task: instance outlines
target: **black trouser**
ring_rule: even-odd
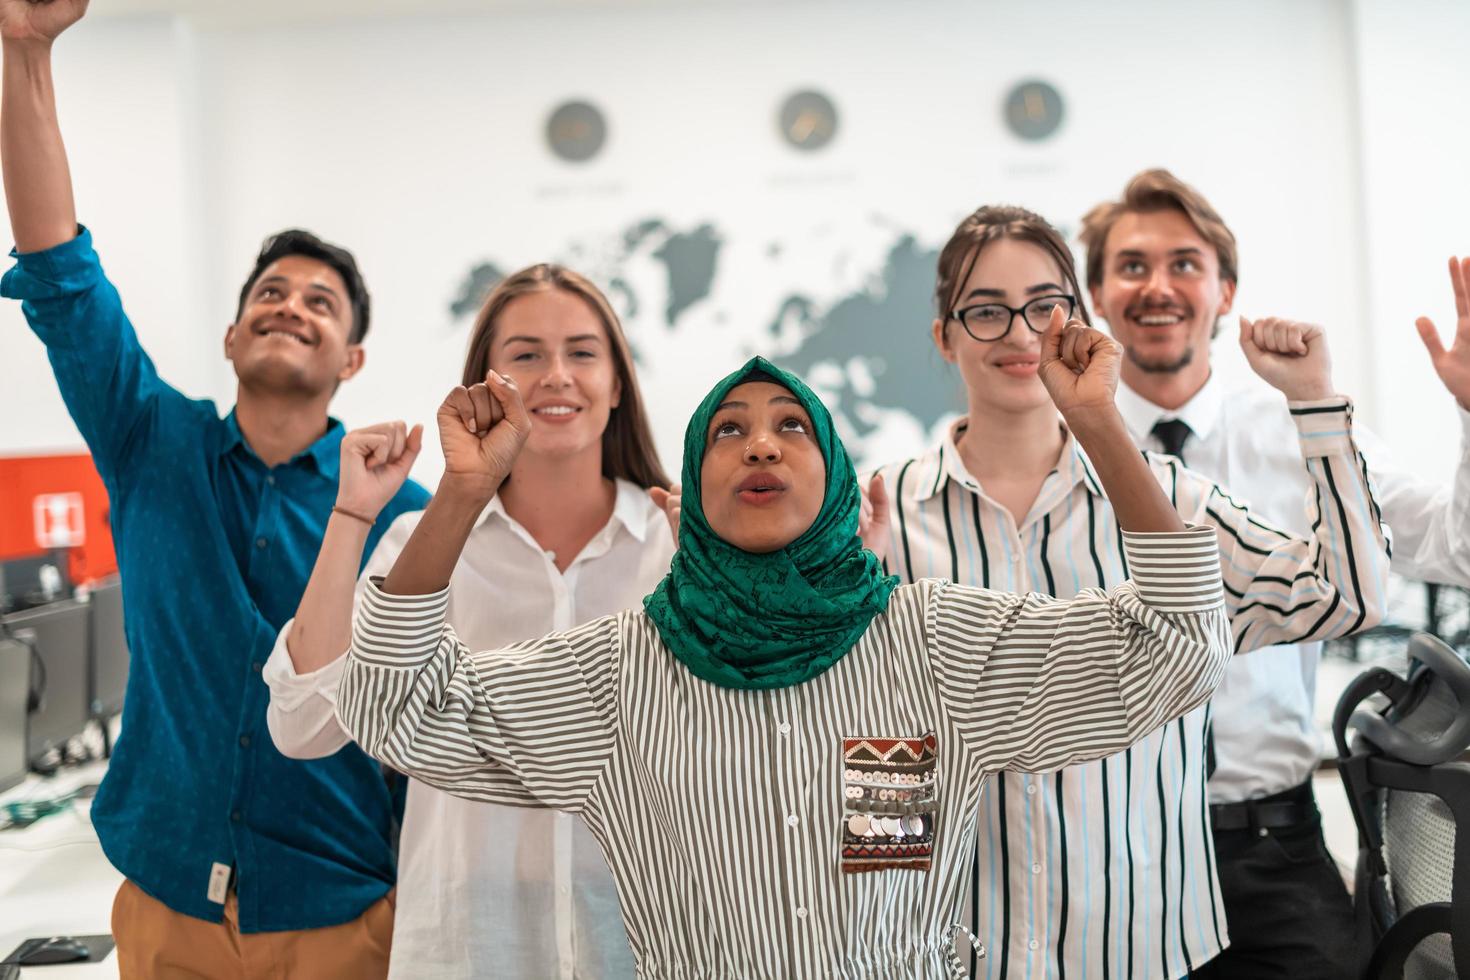
[[[1251,803],[1212,808],[1212,821],[1219,817],[1213,835],[1220,883],[1229,930],[1230,945],[1220,955],[1190,975],[1199,980],[1351,980],[1358,976],[1352,903],[1340,874],[1326,847],[1310,781],[1301,786]]]

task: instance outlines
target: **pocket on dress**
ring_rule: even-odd
[[[844,797],[841,857],[841,871],[846,874],[901,869],[926,871],[930,869],[937,814],[937,736],[932,732],[916,737],[859,737],[843,739],[843,785]]]

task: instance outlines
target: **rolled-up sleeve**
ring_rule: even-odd
[[[267,715],[267,724],[273,743],[282,754],[290,758],[311,759],[329,756],[348,744],[349,739],[336,718],[337,694],[346,661],[345,654],[315,671],[297,673],[287,648],[287,639],[295,619],[287,622],[277,636],[276,642],[262,672],[270,693]]]
[[[425,596],[393,596],[370,581],[357,608],[351,648],[338,691],[337,714],[349,737],[382,762],[457,796],[481,801],[580,810],[611,754],[615,738],[617,661],[623,617],[605,617],[566,631],[492,652],[470,652],[445,622],[448,590]]]
[[[1117,753],[1160,726],[1205,702],[1218,684],[1230,654],[1229,630],[1223,607],[1218,551],[1214,528],[1193,527],[1181,533],[1122,533],[1131,580],[1111,591],[1087,590],[1067,601],[1036,594],[1021,596],[946,583],[937,586],[929,599],[927,634],[941,696],[959,732],[985,768],[1043,772]]]

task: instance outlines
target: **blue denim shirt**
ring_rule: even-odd
[[[248,447],[232,412],[222,419],[212,401],[189,399],[159,379],[100,264],[89,232],[82,228],[76,239],[42,252],[20,255],[0,283],[0,295],[21,300],[30,326],[45,344],[64,399],[106,484],[121,576],[131,662],[122,732],[90,814],[111,863],[146,892],[180,913],[220,921],[224,906],[208,897],[212,866],[235,865],[241,931],[254,932],[324,927],[352,920],[390,889],[395,875],[393,827],[402,808],[377,765],[354,745],[315,762],[290,761],[276,751],[266,727],[268,690],[260,674],[280,627],[293,615],[313,565],[336,494],[342,425],[332,419],[324,436],[287,464],[269,467]],[[369,536],[367,551],[399,513],[424,507],[429,494],[411,482],[385,508]]]

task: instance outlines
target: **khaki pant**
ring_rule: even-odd
[[[174,911],[125,880],[115,897],[112,920],[121,980],[168,980],[190,978],[209,980],[270,980],[298,978],[313,980],[369,980],[386,977],[394,916],[393,893],[389,893],[354,920],[335,926],[304,930],[242,934],[239,930],[237,900],[233,888],[228,894],[221,923],[209,922]]]

